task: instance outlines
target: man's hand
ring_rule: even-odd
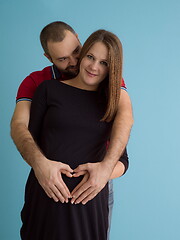
[[[43,154],[34,141],[28,129],[28,127],[30,112],[31,102],[27,101],[21,101],[16,104],[16,107],[12,118],[11,125],[11,135],[14,142],[17,148],[26,162],[33,168],[36,176],[40,184],[46,193],[49,197],[54,199],[54,201],[60,201],[62,202],[67,201],[70,196],[70,193],[61,176],[62,173],[67,175],[68,177],[72,177],[71,171],[72,173],[73,171],[68,165],[58,162],[48,160]]]
[[[66,175],[68,177],[72,177],[72,173],[73,171],[70,167],[69,165],[61,163],[62,162],[51,161],[47,159],[43,161],[41,161],[40,165],[36,166],[34,166],[34,171],[39,183],[46,193],[51,199],[52,197],[55,202],[61,201],[62,203],[67,202],[68,202],[68,198],[72,197],[71,196],[70,192],[63,180],[61,175],[62,173]]]
[[[112,171],[108,166],[107,164],[102,161],[103,162],[94,163],[90,163],[79,165],[74,171],[73,177],[77,177],[81,175],[85,175],[81,183],[73,190],[71,194],[72,196],[71,203],[75,203],[76,204],[82,202],[82,204],[86,204],[86,203],[94,198],[105,186],[110,178],[111,173]]]

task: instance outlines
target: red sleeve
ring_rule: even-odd
[[[127,90],[123,77],[122,80],[121,86],[122,88],[126,88]]]
[[[45,80],[48,80],[52,78],[51,73],[51,67],[46,67],[41,71],[37,71],[32,73],[24,79],[22,83],[20,85],[17,94],[16,98],[16,102],[23,100],[31,101],[33,97],[37,87],[38,87],[40,83],[41,83]]]
[[[17,101],[21,99],[31,100],[37,87],[36,83],[35,82],[31,76],[27,76],[20,85],[17,93],[16,101]]]

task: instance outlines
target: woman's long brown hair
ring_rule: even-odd
[[[122,77],[122,64],[123,60],[122,45],[119,39],[116,35],[111,32],[104,30],[98,30],[90,35],[88,39],[85,42],[82,48],[79,61],[79,65],[84,57],[85,57],[90,48],[97,42],[101,42],[105,44],[105,45],[108,49],[108,60],[109,72],[108,77],[105,78],[99,86],[106,96],[107,98],[107,104],[106,111],[101,121],[104,121],[109,122],[114,119],[115,116],[117,111],[120,97],[120,93]]]

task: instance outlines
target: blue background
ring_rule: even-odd
[[[39,40],[39,33],[46,24],[56,20],[61,20],[70,24],[78,33],[82,43],[95,30],[102,28],[112,31],[120,37],[124,48],[124,78],[133,103],[133,108],[135,121],[128,147],[130,159],[130,169],[124,177],[115,180],[115,202],[111,235],[111,240],[180,240],[180,234],[180,173],[180,156],[179,152],[180,116],[179,106],[180,100],[179,92],[180,86],[180,0],[153,0],[149,1],[143,0],[113,0],[109,1],[95,0],[88,1],[34,0],[29,1],[23,0],[0,0],[0,17],[1,79],[0,96],[1,100],[0,123],[0,206],[0,240],[19,240],[20,212],[23,202],[24,187],[29,168],[17,151],[10,137],[10,121],[15,105],[15,98],[18,86],[21,82],[30,72],[41,69],[50,64],[43,55]]]

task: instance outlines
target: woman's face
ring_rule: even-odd
[[[97,89],[99,84],[104,80],[108,73],[108,50],[104,43],[100,42],[97,42],[92,46],[82,60],[80,66],[80,73],[79,71],[81,84],[85,87],[90,90],[95,90]]]

